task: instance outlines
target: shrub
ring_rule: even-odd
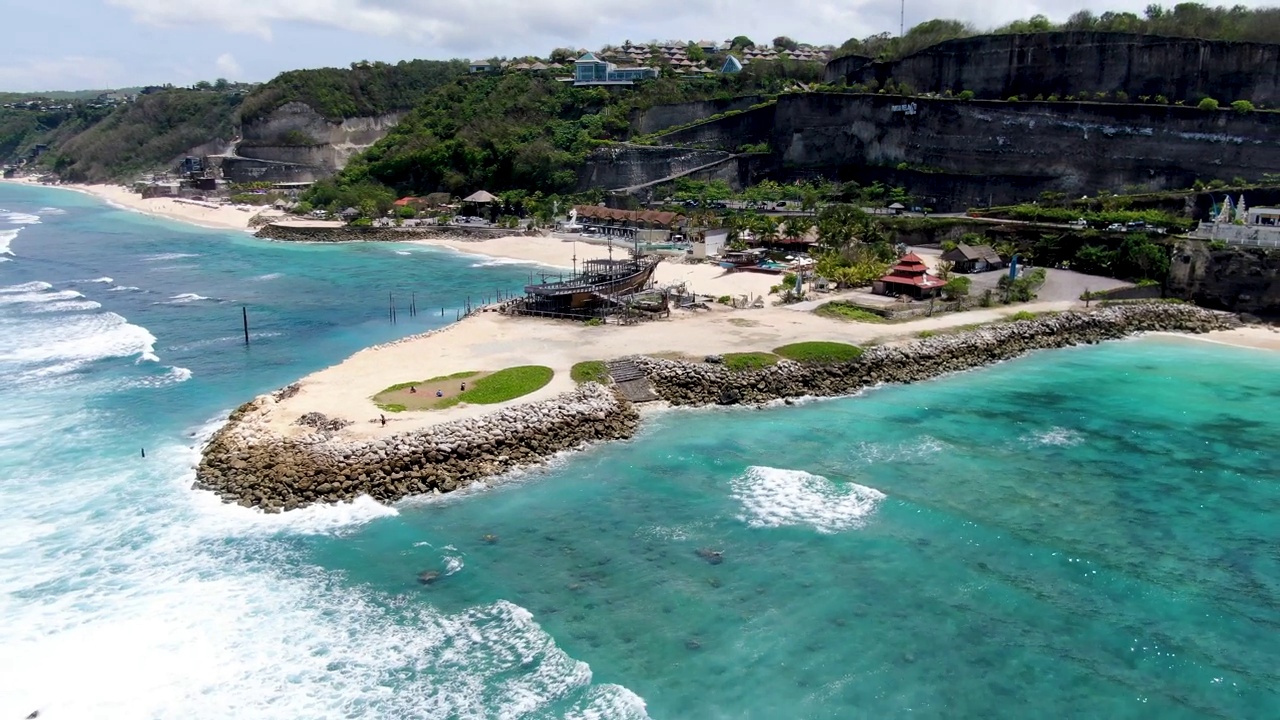
[[[1019,101],[1019,97],[1015,95],[1013,96],[1009,96],[1006,101],[1009,102],[1017,102]]]
[[[917,337],[922,339],[926,339],[937,335],[937,331],[926,330],[922,330],[917,333]]]
[[[964,90],[957,94],[957,98],[963,101],[974,100],[975,94],[972,90]]]
[[[1219,104],[1217,100],[1209,97],[1205,97],[1200,101],[1197,107],[1201,110],[1214,111],[1219,109]]]
[[[943,292],[947,297],[952,299],[968,295],[972,284],[970,278],[961,276],[957,276],[950,279],[943,287]]]
[[[1157,94],[1152,100],[1157,104],[1169,104],[1169,99],[1165,96],[1161,94]]]
[[[1222,251],[1227,249],[1227,243],[1223,241],[1219,240],[1214,240],[1209,243],[1209,248],[1214,251]]]
[[[1008,322],[1016,322],[1036,319],[1037,314],[1029,311],[1019,311],[1003,319]]]
[[[580,362],[572,366],[570,373],[571,379],[580,384],[588,382],[595,382],[603,384],[607,384],[609,376],[607,366],[604,361],[593,360]]]
[[[1231,103],[1231,109],[1236,112],[1242,114],[1246,114],[1255,110],[1255,106],[1249,100],[1238,100]]]
[[[1057,94],[1051,94],[1047,97],[1047,101],[1052,102],[1058,102],[1060,99]]]
[[[584,321],[584,326],[591,327],[596,327],[604,325],[602,318],[590,318]]]
[[[745,352],[741,353],[728,353],[723,355],[724,364],[730,371],[745,371],[756,370],[776,364],[778,360],[777,356],[770,353],[758,352]]]
[[[844,343],[815,341],[789,344],[774,349],[774,353],[785,358],[800,362],[826,363],[831,362],[845,362],[855,360],[863,354],[863,349],[854,345]]]

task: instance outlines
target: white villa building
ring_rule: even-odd
[[[591,52],[586,52],[574,62],[574,86],[603,85],[631,85],[637,80],[654,79],[658,77],[658,69],[651,67],[620,67],[601,59]]]

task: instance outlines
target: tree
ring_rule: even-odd
[[[1198,107],[1200,110],[1215,111],[1219,109],[1219,104],[1217,100],[1210,97],[1205,97],[1199,102]]]
[[[951,280],[954,269],[954,262],[942,260],[937,263],[934,274],[940,279],[946,281]]]
[[[1232,110],[1241,114],[1245,114],[1255,111],[1255,106],[1249,100],[1238,100],[1231,103]]]
[[[798,43],[787,36],[783,35],[774,38],[772,42],[772,47],[780,49],[784,49],[788,51],[795,51],[798,47]]]
[[[942,290],[945,296],[949,299],[955,299],[968,295],[971,288],[971,279],[963,276],[959,276],[951,279],[943,286]]]
[[[563,63],[573,62],[577,56],[575,51],[569,48],[556,48],[551,51],[550,56],[550,60],[555,63]]]
[[[826,206],[817,216],[818,239],[820,244],[830,250],[841,250],[858,239],[859,230],[863,228],[868,215],[860,209],[846,204]]]
[[[730,44],[732,49],[739,50],[756,47],[754,43],[749,37],[743,35],[735,36]]]
[[[694,62],[703,62],[706,58],[706,54],[702,47],[693,42],[689,42],[686,48],[686,55],[688,59]]]

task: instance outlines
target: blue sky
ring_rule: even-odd
[[[722,39],[742,33],[762,43],[780,34],[816,44],[838,44],[851,37],[898,30],[899,3],[860,0],[461,0],[6,0],[0,13],[6,30],[0,57],[0,91],[68,90],[168,83],[180,85],[223,77],[233,80],[264,81],[287,69],[344,65],[361,60],[436,59],[545,54],[554,47],[593,47],[625,41]],[[1079,8],[1141,11],[1149,0],[1085,0],[1067,4],[1043,0],[994,3],[987,0],[912,0],[906,10],[906,24],[945,16],[988,27],[1041,12],[1059,21]],[[1245,0],[1244,5],[1261,6],[1269,3]]]

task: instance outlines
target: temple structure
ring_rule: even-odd
[[[928,273],[928,268],[921,258],[913,253],[908,253],[899,260],[889,273],[873,283],[873,292],[880,294],[898,296],[905,295],[918,299],[935,296],[945,284],[941,279]]]

